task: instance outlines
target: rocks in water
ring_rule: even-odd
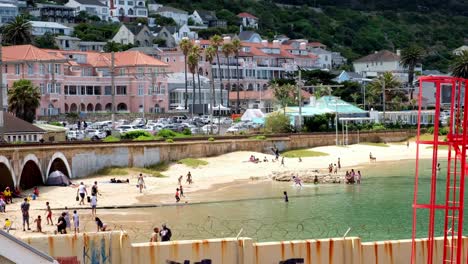
[[[342,172],[337,174],[331,174],[327,172],[316,170],[298,170],[296,171],[279,171],[273,172],[270,176],[270,178],[276,181],[285,182],[293,181],[292,176],[299,176],[299,177],[303,183],[314,183],[315,176],[317,176],[318,182],[321,184],[328,183],[326,184],[339,183],[345,183],[345,176]]]

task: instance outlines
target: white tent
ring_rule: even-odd
[[[186,109],[182,106],[180,105],[175,108],[177,110],[184,110]]]
[[[231,109],[229,108],[228,108],[222,105],[218,105],[216,106],[212,109],[219,111],[226,111]]]
[[[265,114],[259,109],[247,109],[244,113],[241,118],[241,121],[251,121],[257,118],[264,118],[265,116]]]

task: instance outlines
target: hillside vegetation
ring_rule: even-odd
[[[437,69],[446,72],[452,58],[451,51],[464,44],[465,38],[468,34],[468,3],[464,1],[448,1],[364,0],[278,0],[274,1],[258,0],[164,0],[158,2],[192,12],[196,9],[213,10],[217,12],[218,18],[228,20],[230,32],[237,23],[236,14],[242,12],[252,13],[260,19],[260,34],[271,40],[276,34],[285,34],[292,38],[305,38],[311,41],[320,41],[334,50],[342,52],[348,59],[352,60],[377,50],[386,49],[393,50],[405,48],[412,44],[416,44],[424,48],[427,54],[423,62],[425,69]]]

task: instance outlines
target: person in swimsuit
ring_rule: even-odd
[[[53,225],[52,214],[52,213],[49,202],[46,202],[46,220],[48,225]]]
[[[158,226],[157,228],[156,226],[153,230],[153,232],[150,239],[150,242],[158,242],[159,230]]]

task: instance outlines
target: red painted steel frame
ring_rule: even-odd
[[[468,170],[466,162],[466,153],[468,141],[466,125],[468,120],[467,108],[463,107],[468,104],[468,96],[465,96],[465,90],[468,84],[468,80],[459,78],[441,76],[439,77],[428,76],[419,78],[419,101],[417,135],[416,142],[416,167],[413,204],[412,249],[411,263],[422,262],[417,260],[416,247],[417,210],[429,209],[429,219],[427,239],[427,263],[434,264],[434,249],[435,227],[441,225],[435,220],[436,210],[442,210],[444,214],[444,236],[443,259],[444,263],[463,263],[462,259],[463,214],[464,210],[465,174]],[[421,120],[423,84],[427,84],[435,88],[434,136],[432,140],[420,140],[421,132]],[[424,148],[431,145],[433,151],[432,160],[430,186],[429,190],[419,189],[419,151],[422,146]],[[439,138],[441,103],[442,86],[449,86],[451,90],[450,115],[448,122],[449,130],[445,142]],[[439,172],[438,163],[439,146],[448,146],[447,173]],[[437,204],[437,181],[445,180],[445,203]],[[424,192],[430,191],[429,203],[418,203],[418,191]]]

